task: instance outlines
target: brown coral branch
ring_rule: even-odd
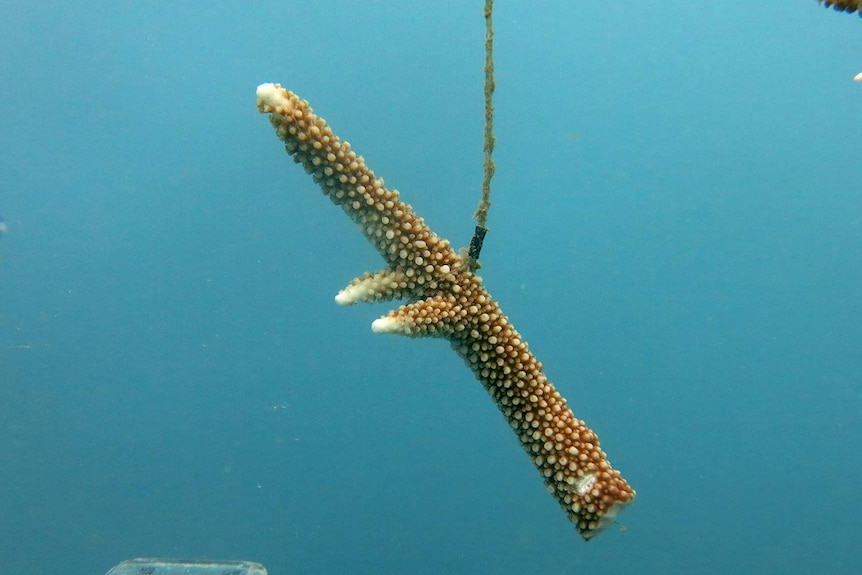
[[[445,337],[479,379],[515,432],[551,492],[584,538],[589,539],[613,522],[616,514],[634,498],[635,492],[606,459],[595,433],[576,417],[542,371],[542,366],[470,267],[468,258],[459,256],[446,240],[435,235],[405,202],[366,166],[363,158],[351,150],[349,144],[336,137],[325,121],[314,114],[307,102],[276,84],[262,84],[258,89],[258,109],[266,113],[289,154],[311,175],[326,196],[351,218],[386,261],[386,269],[356,278],[335,299],[340,304],[406,298],[410,303],[373,322],[372,329],[378,333],[394,333],[414,337]]]

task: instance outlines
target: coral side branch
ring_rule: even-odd
[[[549,489],[583,537],[587,540],[612,523],[617,513],[635,498],[635,492],[609,463],[594,432],[577,419],[542,371],[542,366],[470,268],[469,263],[451,248],[448,241],[435,235],[395,191],[388,190],[349,145],[335,136],[324,120],[314,114],[307,102],[276,84],[262,84],[257,90],[259,112],[270,114],[270,120],[290,156],[307,171],[329,199],[344,210],[387,262],[387,269],[357,278],[335,298],[340,305],[405,298],[409,303],[372,323],[373,332],[422,337],[446,338],[484,386],[516,434]]]
[[[336,303],[340,305],[350,305],[361,302],[369,303],[387,301],[394,299],[402,299],[408,297],[409,293],[405,290],[408,283],[408,276],[402,271],[388,269],[366,274],[353,280],[349,285],[338,293],[335,298]]]

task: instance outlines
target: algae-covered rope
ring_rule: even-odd
[[[485,0],[484,14],[486,25],[485,52],[485,62],[484,71],[485,75],[484,92],[485,114],[484,143],[484,155],[482,197],[477,210],[474,215],[477,222],[474,234],[471,240],[468,254],[473,267],[478,267],[478,261],[487,229],[486,225],[490,203],[490,192],[491,180],[495,171],[495,166],[492,155],[495,144],[495,137],[493,131],[493,95],[495,88],[493,54],[493,27],[492,20],[493,0]]]

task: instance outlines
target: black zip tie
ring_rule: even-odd
[[[488,229],[478,224],[475,228],[473,237],[471,239],[468,252],[468,256],[473,262],[477,262],[479,258],[482,249],[485,236],[488,231]]]

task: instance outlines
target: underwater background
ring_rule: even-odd
[[[470,239],[482,176],[483,2],[60,2],[6,2],[0,12],[0,208],[7,230],[0,239],[0,575],[42,574],[99,575],[123,559],[139,556],[242,558],[264,562],[271,575],[327,574],[622,573],[859,573],[862,460],[862,131],[862,85],[851,80],[862,68],[862,19],[822,8],[812,0],[612,3],[576,1],[498,2],[495,8],[497,168],[481,275],[573,410],[597,432],[611,461],[639,493],[614,526],[587,544],[578,537],[486,393],[444,341],[373,335],[369,324],[396,304],[339,308],[332,297],[354,277],[383,264],[352,224],[290,159],[254,103],[257,84],[278,81],[305,98],[437,232],[461,247]]]

